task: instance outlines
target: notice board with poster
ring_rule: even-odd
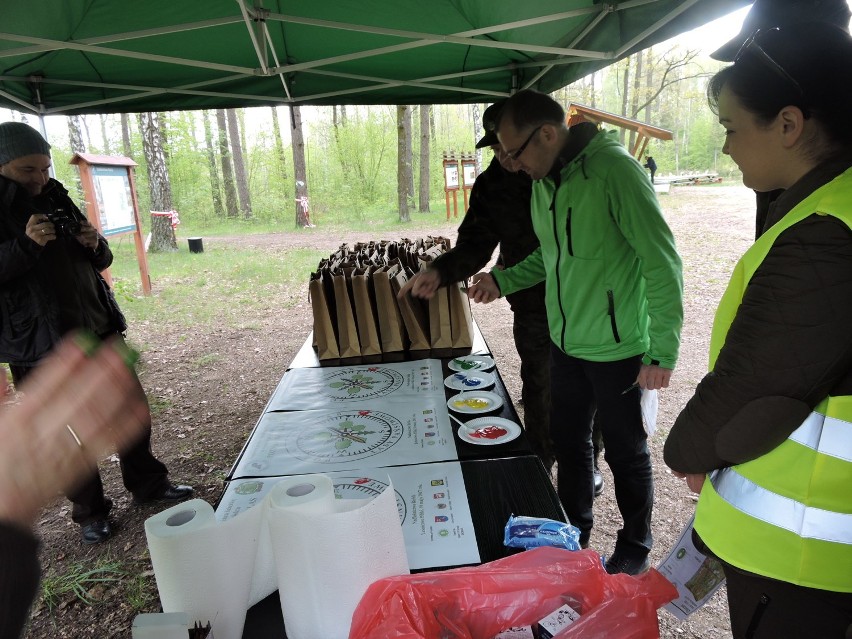
[[[151,293],[151,284],[144,243],[142,237],[134,177],[134,167],[138,165],[130,158],[118,156],[109,156],[81,153],[75,153],[70,162],[78,167],[84,194],[86,215],[90,223],[105,237],[116,236],[133,233],[142,284],[143,293],[147,295]],[[110,287],[113,282],[108,268],[102,274]]]

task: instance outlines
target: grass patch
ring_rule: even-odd
[[[65,597],[72,596],[87,605],[91,605],[94,600],[89,596],[89,592],[96,584],[119,582],[126,574],[122,567],[121,562],[99,558],[93,567],[84,562],[73,562],[64,573],[59,574],[52,571],[42,577],[41,590],[42,600],[48,609],[52,613]]]
[[[117,299],[123,310],[133,322],[144,321],[176,325],[195,330],[216,326],[243,327],[246,319],[269,311],[286,309],[296,303],[287,293],[293,290],[304,290],[310,274],[324,254],[318,250],[301,248],[284,251],[265,251],[261,249],[216,247],[199,254],[191,254],[187,251],[149,254],[148,261],[153,287],[152,296],[143,296],[134,245],[124,242],[113,247],[115,260],[111,268]],[[228,304],[214,303],[217,299],[228,299]]]
[[[155,598],[151,591],[150,584],[150,577],[147,577],[141,573],[129,574],[124,582],[125,596],[128,604],[136,614],[150,609],[155,602]]]
[[[203,368],[214,364],[222,360],[223,358],[221,354],[217,353],[209,353],[211,354],[206,354],[197,358],[192,362],[193,366],[197,369]]]
[[[152,416],[155,416],[161,414],[173,406],[173,401],[164,398],[148,394],[147,396],[148,402]]]

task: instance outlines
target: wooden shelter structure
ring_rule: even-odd
[[[641,157],[647,147],[649,139],[672,140],[673,136],[672,132],[640,121],[617,115],[580,104],[572,103],[566,108],[566,122],[569,126],[584,121],[596,124],[608,124],[620,127],[636,133],[637,137],[630,152],[637,160]]]

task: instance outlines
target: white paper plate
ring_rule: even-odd
[[[458,372],[463,372],[486,371],[492,369],[495,364],[494,360],[490,356],[484,355],[467,355],[450,360],[448,366],[450,370]]]
[[[463,391],[482,390],[493,386],[495,382],[494,376],[490,373],[477,371],[478,372],[463,373],[461,372],[455,373],[445,378],[444,383],[447,387],[454,390]]]
[[[520,425],[510,420],[498,417],[481,417],[466,422],[465,426],[458,429],[459,438],[468,443],[479,445],[495,445],[505,443],[516,439],[521,433]]]
[[[460,393],[452,397],[447,401],[447,405],[450,410],[458,413],[469,414],[484,414],[498,409],[503,405],[503,400],[498,394],[487,391],[470,391]]]

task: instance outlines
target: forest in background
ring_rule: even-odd
[[[66,135],[57,135],[55,123],[48,126],[57,178],[71,188],[78,183],[77,168],[67,163],[75,152],[128,156],[138,163],[136,179],[142,223],[148,225],[146,211],[178,210],[181,220],[196,229],[230,228],[236,223],[285,228],[311,223],[341,225],[395,215],[407,222],[412,212],[445,214],[442,157],[446,151],[473,153],[475,141],[481,136],[481,114],[487,104],[450,105],[298,107],[260,107],[204,111],[54,117],[66,121]],[[674,141],[651,140],[646,152],[654,156],[661,175],[710,170],[726,177],[739,175],[732,161],[721,153],[725,133],[708,107],[705,95],[707,79],[722,65],[681,47],[658,45],[612,65],[552,94],[561,104],[578,103],[673,131]],[[35,116],[11,112],[11,118],[39,126]],[[481,167],[487,166],[491,153],[487,148],[475,155]],[[633,135],[621,130],[622,140],[630,149]],[[305,217],[301,199],[308,198],[310,218]]]

